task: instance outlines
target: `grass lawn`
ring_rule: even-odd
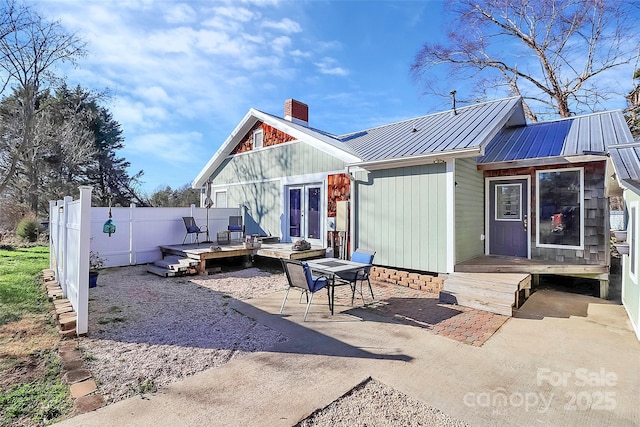
[[[48,257],[48,247],[35,247],[10,250],[0,249],[0,427],[19,425],[44,425],[61,416],[70,413],[72,406],[68,387],[60,382],[60,361],[56,349],[60,339],[50,314],[46,293],[40,281],[41,271],[49,266]]]

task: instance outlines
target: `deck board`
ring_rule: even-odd
[[[597,279],[608,279],[609,271],[609,266],[604,265],[569,264],[550,261],[541,261],[524,258],[490,255],[484,255],[456,264],[454,268],[454,272],[481,273],[517,273],[540,274],[550,274],[587,277]]]
[[[301,251],[293,251],[291,248],[292,243],[263,243],[261,247],[256,249],[249,248],[245,248],[243,244],[238,242],[233,242],[226,245],[208,244],[162,245],[160,248],[164,256],[172,255],[191,258],[200,261],[198,269],[201,274],[204,274],[206,267],[206,261],[212,259],[221,259],[248,256],[258,256],[272,258],[297,259],[307,259],[324,257],[326,253],[326,248],[319,246],[312,246],[311,250]]]

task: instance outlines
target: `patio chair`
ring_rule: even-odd
[[[196,224],[194,217],[182,217],[183,219],[186,230],[185,236],[183,240],[184,245],[189,234],[195,234],[195,241],[199,246],[199,234],[208,233],[208,230],[206,226],[200,227]]]
[[[244,234],[245,228],[244,230],[243,220],[242,216],[230,216],[229,219],[228,230],[229,234],[234,232],[238,232],[241,233],[240,241],[244,236]]]
[[[337,280],[349,283],[352,291],[352,306],[354,302],[357,282],[360,282],[360,288],[359,292],[364,304],[364,299],[362,287],[365,280],[368,284],[372,298],[375,299],[369,277],[370,267],[367,267],[356,272],[347,272],[338,274]],[[351,261],[367,264],[372,264],[376,252],[359,249],[356,249],[351,256]]]
[[[307,304],[303,321],[306,321],[307,316],[314,294],[321,289],[326,288],[328,283],[326,277],[321,277],[313,276],[306,262],[302,262],[297,260],[289,260],[281,259],[285,274],[289,285],[286,291],[284,299],[281,306],[280,313],[282,314],[290,290],[295,287],[300,289],[307,298]]]

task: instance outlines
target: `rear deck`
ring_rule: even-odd
[[[609,265],[603,265],[568,264],[558,262],[537,260],[524,258],[494,255],[482,255],[457,264],[453,267],[455,272],[473,273],[527,273],[533,275],[534,282],[537,281],[539,275],[555,275],[586,278],[600,281],[600,297],[604,299],[608,298],[609,288]]]
[[[199,274],[204,274],[207,267],[207,260],[216,259],[221,259],[237,257],[249,257],[258,256],[271,258],[298,259],[308,259],[324,257],[326,253],[326,248],[318,246],[312,246],[311,249],[303,251],[293,251],[291,248],[292,243],[263,243],[261,247],[256,249],[244,247],[243,243],[239,242],[232,242],[226,245],[208,244],[200,243],[202,244],[166,245],[160,246],[163,258],[170,255],[189,258],[199,261],[198,270]]]

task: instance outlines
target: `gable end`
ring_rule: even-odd
[[[275,128],[259,120],[244,136],[232,151],[230,154],[232,155],[250,151],[253,150],[253,132],[261,128],[263,131],[263,142],[262,146],[266,147],[293,141],[296,139],[290,135]]]

